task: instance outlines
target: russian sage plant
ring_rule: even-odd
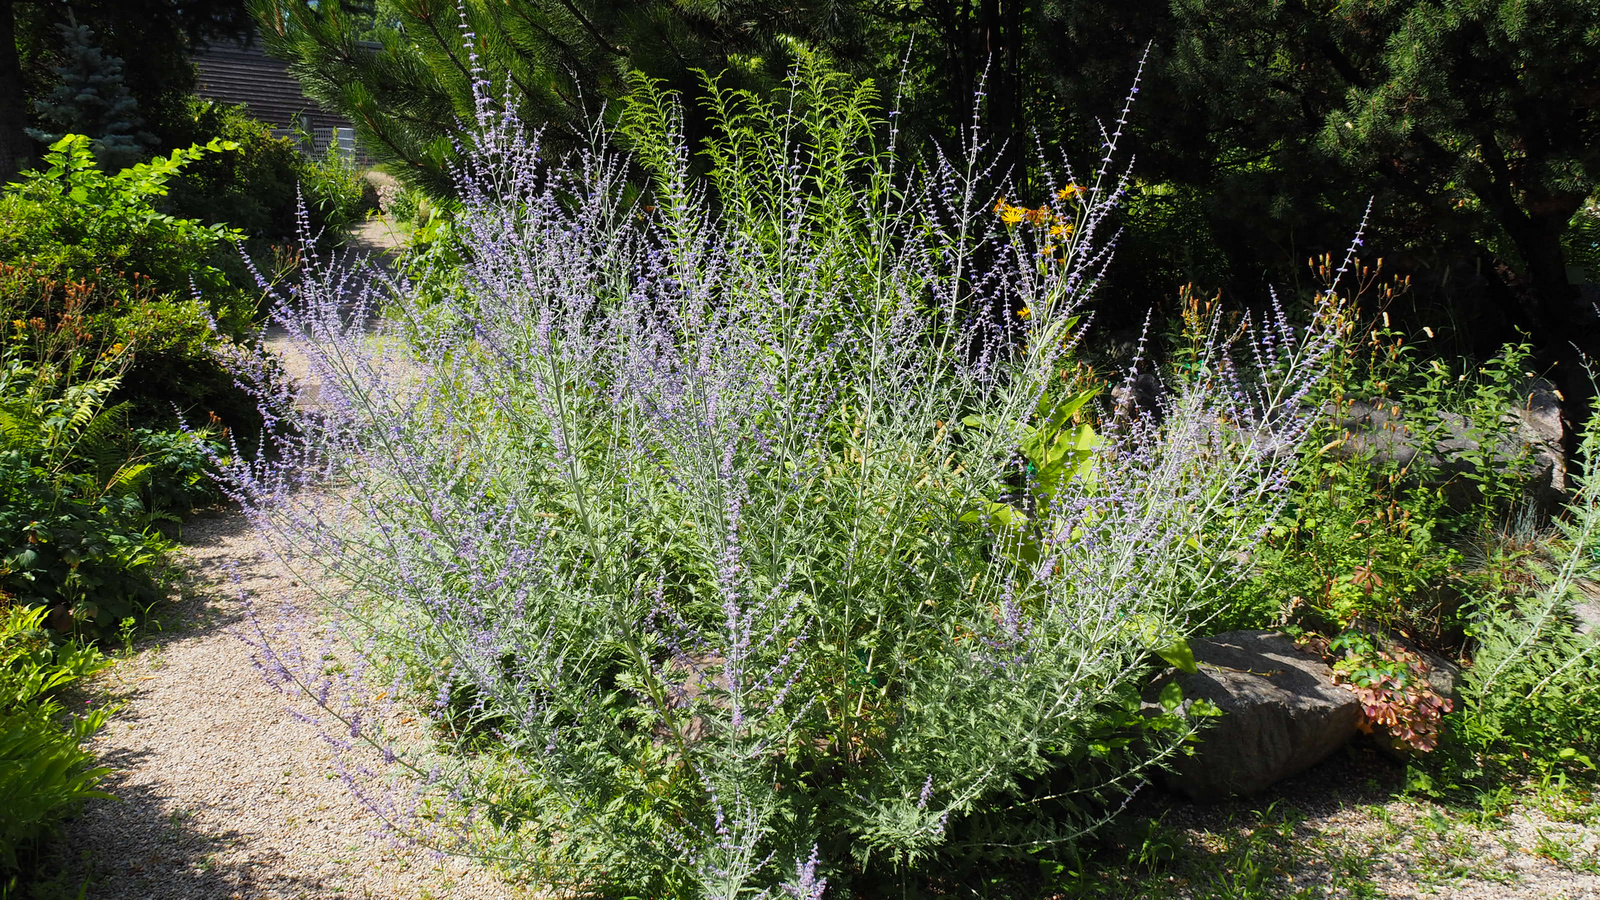
[[[459,175],[463,299],[419,304],[404,282],[352,299],[334,266],[304,283],[278,310],[322,385],[315,406],[265,392],[279,436],[273,461],[233,469],[237,495],[302,566],[325,567],[351,588],[336,598],[379,678],[428,693],[447,752],[433,752],[356,699],[373,694],[263,634],[263,664],[286,684],[311,692],[351,746],[362,740],[470,813],[452,819],[433,801],[380,800],[381,767],[351,775],[385,817],[440,841],[450,823],[481,852],[575,890],[693,897],[822,896],[826,880],[907,872],[946,855],[1025,852],[1078,837],[1101,813],[1091,798],[1127,791],[1189,732],[1186,724],[1128,742],[1151,653],[1188,634],[1199,594],[1234,575],[1274,505],[1312,412],[1305,398],[1326,365],[1334,310],[1297,329],[1281,317],[1211,330],[1193,377],[1145,408],[1112,402],[1100,410],[1092,459],[1045,496],[1034,489],[1017,448],[1089,386],[1072,359],[1087,299],[1110,254],[1101,230],[1125,183],[1111,167],[1120,121],[1094,174],[1050,186],[1056,208],[1010,215],[975,133],[962,155],[906,165],[871,90],[805,60],[778,101],[707,82],[712,129],[700,167],[683,138],[679,99],[641,78],[620,121],[625,154],[597,133],[590,151],[559,160],[542,156],[538,139],[481,94],[473,146]],[[388,309],[377,337],[358,324],[380,303]],[[972,516],[998,502],[1015,517]]]

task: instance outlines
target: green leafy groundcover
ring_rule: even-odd
[[[29,851],[86,798],[110,796],[96,788],[109,770],[93,765],[94,755],[81,747],[84,741],[103,726],[112,710],[95,708],[80,716],[67,715],[55,695],[66,686],[106,667],[110,661],[94,648],[79,644],[55,645],[43,626],[45,610],[11,606],[0,608],[0,889],[9,892],[16,884]]]
[[[129,403],[108,404],[128,366],[128,349],[119,343],[103,350],[85,340],[72,315],[48,328],[23,323],[0,344],[0,578],[0,599],[25,606],[48,609],[50,627],[108,637],[127,617],[137,618],[163,597],[164,554],[171,543],[152,527],[159,518],[172,518],[208,497],[205,434],[128,429]]]

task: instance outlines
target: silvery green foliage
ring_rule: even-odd
[[[1072,840],[1095,818],[1081,795],[1049,796],[1036,788],[1072,759],[1104,789],[1125,790],[1184,733],[1153,737],[1112,767],[1091,768],[1108,718],[1134,700],[1151,650],[1187,632],[1196,595],[1233,574],[1273,507],[1312,411],[1304,400],[1323,370],[1334,323],[1216,327],[1191,380],[1170,386],[1156,411],[1107,407],[1096,466],[1042,507],[1030,500],[1014,455],[1027,425],[1061,393],[1083,306],[1110,255],[1099,233],[1123,186],[1107,162],[1087,183],[1056,261],[1039,256],[1040,230],[998,223],[988,149],[974,136],[962,157],[906,168],[869,89],[806,62],[775,104],[712,83],[711,175],[696,177],[676,98],[640,80],[622,126],[630,152],[652,177],[643,199],[628,184],[628,161],[596,134],[592,152],[557,161],[481,95],[477,134],[461,179],[465,301],[424,308],[406,283],[391,285],[389,326],[373,339],[359,327],[375,297],[350,298],[336,266],[306,281],[278,312],[322,384],[314,409],[264,391],[279,436],[275,463],[234,468],[236,494],[305,566],[325,565],[353,587],[340,601],[379,671],[431,693],[439,726],[459,751],[441,756],[387,734],[348,677],[326,675],[284,639],[259,635],[263,666],[284,684],[310,691],[351,746],[363,738],[473,811],[461,828],[482,852],[527,866],[550,882],[691,897],[822,896],[824,877],[911,867],[938,855]],[[963,519],[998,497],[1026,511],[1043,555],[1020,563],[1010,536]],[[353,762],[349,774],[384,817],[439,841],[438,816],[413,816]],[[1064,819],[1006,831],[1034,809]]]
[[[1575,479],[1578,489],[1567,507],[1568,515],[1555,522],[1560,535],[1552,563],[1539,568],[1539,589],[1507,598],[1497,593],[1476,600],[1470,631],[1473,664],[1465,670],[1462,687],[1462,738],[1478,750],[1532,750],[1541,757],[1569,758],[1593,752],[1600,728],[1600,633],[1578,629],[1572,604],[1586,599],[1579,585],[1596,577],[1600,551],[1600,477],[1596,467],[1600,446],[1600,424],[1591,419],[1578,454],[1581,466]]]

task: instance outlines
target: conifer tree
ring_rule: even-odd
[[[308,95],[352,121],[363,146],[379,160],[391,164],[411,182],[444,193],[450,189],[445,170],[460,123],[472,118],[474,66],[515,104],[523,121],[554,124],[544,139],[557,143],[570,132],[561,126],[580,121],[623,92],[625,75],[636,69],[692,96],[698,91],[698,68],[712,73],[731,69],[730,78],[744,86],[778,83],[787,64],[786,35],[853,34],[862,18],[854,5],[807,1],[782,5],[750,0],[711,4],[680,0],[265,0],[250,0],[264,43],[289,64]]]
[[[1144,296],[1174,293],[1186,280],[1248,296],[1303,277],[1306,257],[1344,247],[1355,212],[1374,199],[1366,252],[1415,277],[1408,299],[1420,320],[1438,302],[1457,323],[1456,339],[1480,355],[1521,330],[1530,335],[1570,401],[1593,394],[1584,358],[1600,358],[1600,316],[1569,282],[1564,247],[1573,216],[1600,185],[1600,0],[1288,0],[1177,0],[1139,5],[1113,0],[1040,0],[1029,54],[1053,75],[1062,109],[1080,109],[1114,89],[1147,53],[1146,80],[1135,115],[1140,176],[1166,192],[1145,209],[1173,208],[1165,234],[1135,235],[1118,247],[1124,273],[1141,241],[1169,254],[1183,242],[1197,243],[1228,262],[1216,281],[1176,264],[1166,284],[1145,284]],[[1581,401],[1567,409],[1574,425],[1586,416]]]
[[[88,26],[73,22],[60,26],[64,42],[64,63],[55,69],[61,81],[48,95],[35,103],[35,110],[42,122],[56,127],[54,133],[39,129],[29,129],[29,135],[50,144],[68,132],[90,136],[96,157],[104,170],[115,171],[141,161],[155,143],[155,138],[143,129],[144,122],[138,113],[137,104],[123,80],[123,60],[104,54],[94,42],[94,35]]]
[[[148,130],[162,139],[164,150],[188,142],[186,108],[195,81],[190,52],[216,38],[246,39],[251,30],[244,0],[0,0],[0,184],[9,180],[33,160],[39,149],[28,133],[29,125],[51,133],[60,127],[54,123],[37,121],[33,103],[47,98],[60,81],[55,69],[65,59],[61,27],[64,23],[88,25],[102,54],[122,59],[122,80]]]

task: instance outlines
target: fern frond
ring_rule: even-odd
[[[108,455],[125,456],[121,445],[127,422],[128,404],[122,403],[99,411],[81,426],[73,441],[73,454],[96,460],[96,470],[103,469],[103,461]]]
[[[1507,606],[1486,604],[1473,627],[1475,664],[1466,673],[1465,689],[1481,732],[1501,735],[1507,722],[1527,719],[1531,710],[1538,713],[1534,718],[1547,718],[1551,709],[1575,710],[1600,699],[1592,672],[1600,662],[1600,637],[1580,633],[1575,626],[1571,603],[1580,579],[1595,574],[1597,554],[1600,549],[1600,473],[1596,467],[1600,443],[1592,426],[1580,453],[1581,473],[1577,479],[1579,489],[1569,507],[1573,518],[1557,524],[1563,537],[1554,565],[1533,567],[1543,587],[1536,594],[1516,599]]]
[[[39,449],[44,445],[43,422],[34,410],[25,404],[14,402],[0,402],[0,443],[6,449],[26,452]]]
[[[62,403],[68,414],[67,433],[72,434],[82,431],[102,412],[105,400],[117,386],[121,379],[112,377],[82,382],[68,388],[64,393]]]
[[[137,490],[147,481],[151,473],[152,465],[147,463],[129,463],[118,468],[105,483],[104,495],[111,496],[121,496]]]

